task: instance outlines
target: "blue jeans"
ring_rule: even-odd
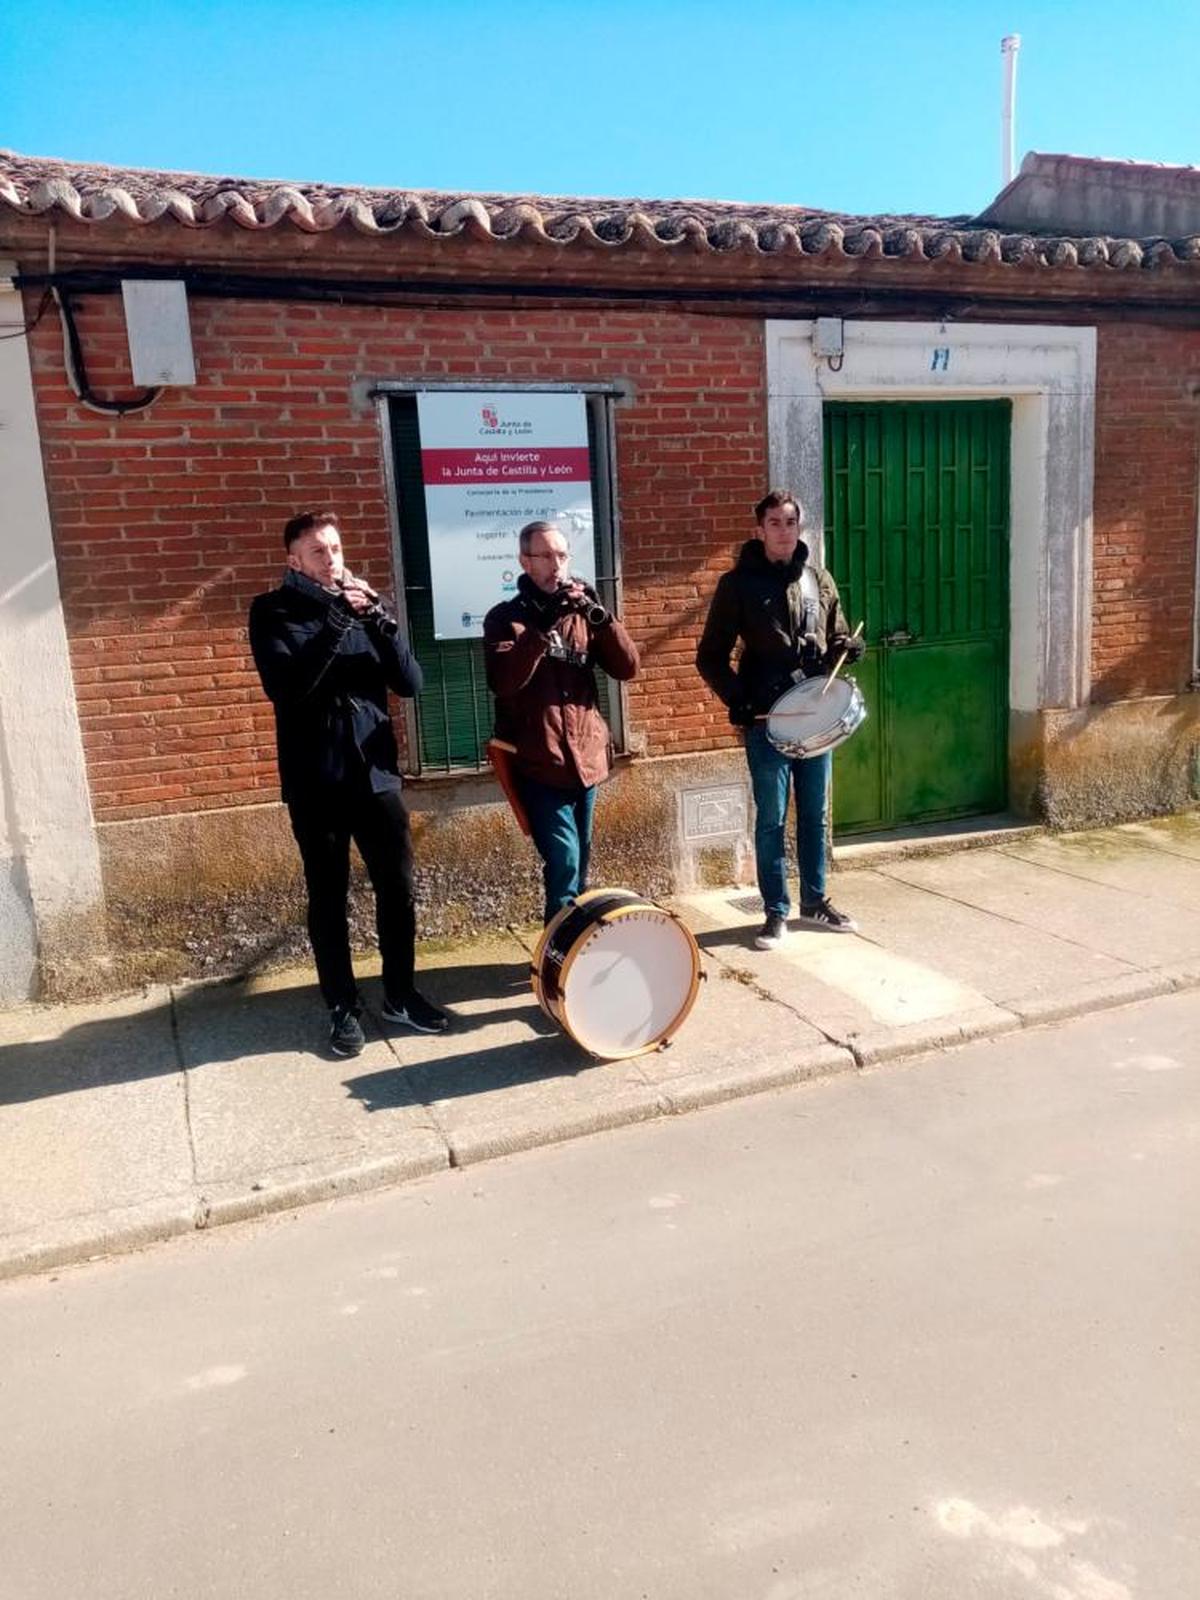
[[[790,910],[787,876],[785,826],[790,782],[795,787],[797,850],[802,905],[810,905],[824,896],[826,883],[826,840],[830,794],[831,752],[803,760],[788,757],[774,747],[766,737],[765,722],[757,721],[746,731],[746,751],[755,804],[755,846],[758,883],[765,910],[786,917]]]
[[[586,888],[596,787],[555,788],[522,775],[518,778],[520,794],[529,818],[533,841],[542,859],[545,899],[544,918],[547,923],[566,904]]]

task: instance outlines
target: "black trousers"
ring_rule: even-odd
[[[376,922],[385,994],[401,1001],[413,987],[415,922],[411,833],[407,808],[399,791],[372,792],[366,785],[344,785],[289,804],[291,824],[302,858],[308,895],[308,927],[322,996],[328,1006],[356,1006],[358,997],[351,959],[347,906],[349,883],[349,844],[354,839],[366,867],[376,901]]]

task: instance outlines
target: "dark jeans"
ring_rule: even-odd
[[[543,861],[544,920],[548,923],[556,913],[586,887],[596,787],[555,788],[522,775],[518,779],[521,797],[530,821],[532,839]]]
[[[366,867],[375,896],[377,929],[385,994],[402,1000],[413,987],[415,931],[412,848],[408,812],[400,791],[372,792],[364,785],[345,785],[289,805],[292,828],[302,856],[308,896],[308,927],[322,995],[327,1006],[356,1006],[358,997],[351,959],[347,909],[350,839],[354,839]]]
[[[767,738],[765,721],[756,721],[746,734],[746,751],[755,802],[755,846],[758,883],[765,910],[787,918],[790,910],[787,876],[785,825],[789,788],[795,788],[797,851],[802,907],[823,898],[826,885],[826,839],[830,798],[831,752],[802,760],[783,755]]]

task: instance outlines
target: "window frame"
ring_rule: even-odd
[[[402,532],[403,519],[391,408],[393,401],[432,392],[485,393],[504,392],[581,394],[585,400],[594,436],[592,491],[595,516],[594,536],[600,568],[597,579],[601,594],[619,618],[623,611],[622,547],[618,493],[615,406],[630,395],[627,386],[619,382],[516,382],[509,380],[428,380],[389,379],[372,382],[366,394],[374,402],[380,436],[389,524],[389,539],[397,613],[405,638],[412,642]],[[451,763],[447,740],[447,765],[425,765],[416,699],[402,701],[405,738],[405,777],[428,780],[463,778],[489,770],[482,756],[475,764]],[[608,720],[615,754],[628,754],[626,684],[610,680],[608,687]]]

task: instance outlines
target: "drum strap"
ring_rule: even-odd
[[[585,668],[589,665],[588,656],[565,643],[555,628],[549,636],[546,652],[547,657],[560,661],[577,668]]]
[[[792,645],[797,665],[790,675],[791,681],[798,682],[818,671],[819,654],[816,645],[820,611],[820,589],[815,573],[806,562],[801,571],[799,579],[799,607],[789,606],[794,633]]]
[[[800,581],[801,596],[803,604],[803,636],[816,635],[820,608],[820,594],[818,581],[811,567],[806,563],[801,572]]]

